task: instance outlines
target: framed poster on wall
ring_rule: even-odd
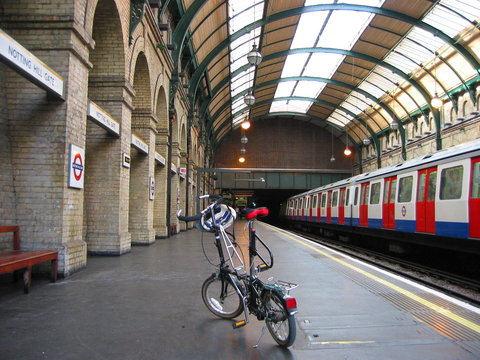
[[[68,183],[68,187],[80,189],[83,189],[84,185],[85,162],[84,160],[85,154],[84,149],[70,143],[69,166]]]

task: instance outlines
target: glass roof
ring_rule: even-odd
[[[229,35],[230,35],[259,19],[263,18],[264,0],[228,0],[229,22]],[[259,44],[259,39],[261,32],[261,27],[257,27],[249,33],[242,36],[234,41],[230,45],[230,72],[232,73],[241,67],[248,64],[246,55],[252,48],[253,44]],[[247,71],[243,72],[231,79],[230,86],[232,98],[245,91],[253,88],[254,74],[254,66]],[[232,121],[234,125],[242,122],[249,114],[242,97],[241,97],[232,102]]]
[[[401,41],[397,45],[384,60],[387,64],[393,65],[408,75],[420,70],[422,66],[428,66],[433,65],[436,54],[447,49],[443,40],[433,34],[418,27],[414,27],[405,38]],[[480,16],[480,0],[441,0],[423,20],[425,22],[443,31],[454,39],[466,28],[472,25],[472,22]],[[357,86],[378,98],[395,89],[403,79],[381,65],[377,65],[372,73]],[[451,89],[460,84],[462,80],[455,76],[445,76],[441,77],[435,73],[438,79],[429,81],[441,83],[446,89]],[[345,107],[353,101],[350,94],[340,106]],[[373,101],[368,101],[362,105],[362,110],[374,105]],[[338,117],[335,112],[326,121],[337,122]],[[446,93],[436,86],[431,92],[437,91],[440,96]],[[477,69],[469,68],[469,77],[474,77]],[[425,99],[420,101],[420,106],[426,105]],[[409,101],[409,110],[412,110],[412,101]],[[347,115],[350,122],[354,117]],[[455,12],[460,11],[462,16]]]
[[[352,11],[322,11],[302,14],[293,41],[291,49],[320,47],[350,50],[372,18],[374,14]],[[280,78],[285,78],[293,76],[305,76],[318,77],[330,79],[344,59],[344,55],[324,53],[314,53],[310,54],[296,54],[288,55]],[[285,91],[285,87],[279,86],[275,94],[275,98],[287,96],[301,96],[316,98],[325,87],[325,83],[296,80],[289,93]],[[270,113],[296,110],[303,113],[307,112],[314,101],[290,100],[272,103]],[[338,3],[360,4],[380,7],[385,0],[345,0]],[[332,3],[327,0],[305,0],[305,6]],[[346,28],[345,24],[350,24]]]
[[[348,127],[349,134],[360,135],[385,130],[394,118],[404,120],[421,110],[436,91],[444,99],[450,96],[449,92],[461,87],[470,92],[469,82],[478,77],[479,39],[480,0],[411,0],[408,4],[408,16],[420,22],[410,21],[394,14],[405,12],[406,5],[402,1],[368,0],[292,0],[287,1],[239,0],[214,0],[206,2],[204,13],[212,21],[198,22],[200,30],[193,44],[196,52],[201,47],[204,53],[197,52],[196,63],[201,65],[207,54],[212,53],[208,64],[217,64],[204,72],[203,84],[208,85],[204,95],[213,99],[208,107],[207,121],[211,121],[214,137],[218,140],[237,126],[248,116],[260,118],[269,114],[302,113],[317,119],[319,124],[335,124],[341,128]],[[215,46],[264,16],[273,19],[230,42],[227,50],[217,54]],[[246,55],[256,43],[265,59],[258,67],[248,67]],[[355,4],[382,8],[385,4],[386,11],[375,13],[347,10],[340,4]],[[299,13],[301,6],[333,4],[333,10]],[[254,88],[257,101],[251,109],[244,103],[244,95]],[[353,53],[346,55],[324,50],[329,49],[353,51],[361,55],[355,58]],[[191,4],[192,0],[182,0],[186,4]],[[210,36],[210,43],[203,42]]]

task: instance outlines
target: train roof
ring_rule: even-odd
[[[333,188],[336,188],[349,185],[353,185],[361,183],[367,180],[383,177],[388,174],[393,173],[402,173],[417,167],[431,163],[437,162],[477,151],[480,153],[480,138],[472,141],[445,149],[406,161],[401,163],[358,175],[316,188],[291,197],[290,199],[294,199]]]

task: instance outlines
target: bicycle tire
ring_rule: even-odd
[[[266,325],[271,335],[278,344],[283,347],[290,347],[294,343],[296,336],[296,325],[294,315],[290,315],[287,310],[282,295],[274,291],[268,291],[264,297],[264,303],[266,307],[267,313],[265,320]]]
[[[240,315],[243,311],[242,299],[236,291],[231,279],[227,276],[225,277],[213,275],[205,280],[202,286],[202,298],[205,305],[214,315],[226,319],[231,319]],[[223,298],[222,295],[222,290],[224,285],[226,287],[223,292]]]

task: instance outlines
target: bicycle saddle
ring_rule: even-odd
[[[269,212],[268,208],[264,207],[259,207],[261,208],[254,208],[256,209],[250,208],[244,208],[240,211],[244,214],[247,220],[251,220],[255,218],[266,217],[269,213]]]

